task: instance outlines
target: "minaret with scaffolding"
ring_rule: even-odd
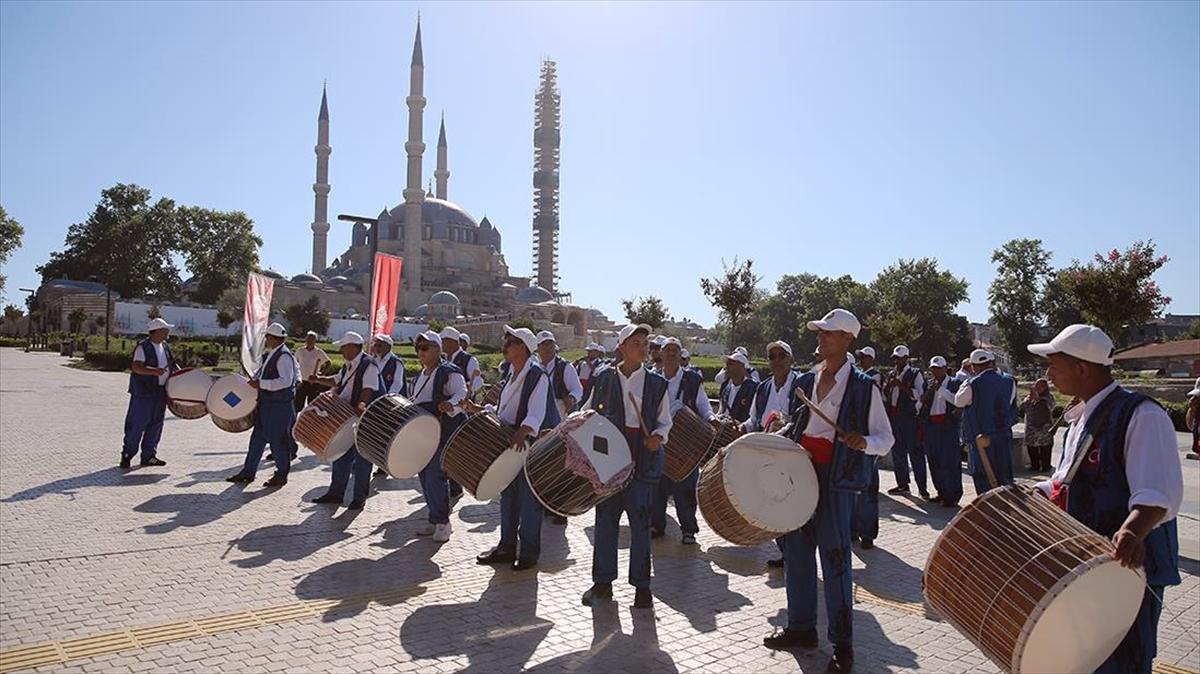
[[[560,94],[557,86],[556,63],[548,59],[542,63],[539,86],[536,94],[534,144],[534,159],[533,264],[536,283],[554,295],[558,294],[559,169],[560,161]]]

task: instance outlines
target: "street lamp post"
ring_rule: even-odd
[[[377,218],[344,214],[339,214],[336,218],[340,221],[365,224],[369,226],[368,231],[370,246],[368,281],[370,285],[368,291],[368,304],[366,308],[368,327],[368,332],[372,321],[371,313],[373,306],[373,287],[375,267],[375,257],[378,250],[378,238],[379,222]],[[374,335],[368,335],[366,339],[372,339]]]

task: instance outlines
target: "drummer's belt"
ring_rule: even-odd
[[[932,424],[938,424],[936,425],[944,424],[946,416],[945,414],[939,414],[935,415],[931,415],[929,418],[929,423]]]
[[[828,465],[832,463],[834,446],[833,441],[829,439],[806,435],[801,436],[800,445],[809,451],[812,455],[812,459],[815,464],[822,465]]]

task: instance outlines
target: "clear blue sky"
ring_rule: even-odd
[[[710,324],[714,317],[696,279],[719,272],[722,258],[752,257],[770,287],[784,273],[850,274],[863,282],[900,257],[932,256],[971,283],[969,303],[958,308],[973,320],[986,320],[991,251],[1012,236],[1041,237],[1059,265],[1149,237],[1173,260],[1157,276],[1179,314],[1200,311],[1200,3],[844,4],[606,4],[36,3],[0,2],[0,203],[27,228],[25,243],[7,265],[10,302],[38,280],[33,268],[60,246],[69,223],[84,220],[107,185],[132,181],[181,203],[248,212],[265,240],[262,262],[292,275],[309,266],[316,121],[322,81],[328,79],[332,128],[330,213],[372,214],[401,201],[408,67],[417,10],[422,12],[426,77],[426,181],[433,170],[438,113],[445,110],[450,148],[450,198],[500,227],[512,272],[529,275],[533,99],[541,57],[558,60],[563,104],[561,269],[564,289],[619,320],[619,298],[652,292],[664,298],[673,314]],[[329,251],[340,252],[349,241],[348,226],[335,223]]]

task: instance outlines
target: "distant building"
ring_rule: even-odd
[[[1163,317],[1138,326],[1130,327],[1121,337],[1118,346],[1123,348],[1146,343],[1171,341],[1181,334],[1187,331],[1194,322],[1200,320],[1200,315],[1167,314]]]
[[[1191,377],[1200,376],[1200,339],[1185,340],[1146,344],[1120,350],[1114,354],[1114,366],[1126,371],[1155,371],[1159,374],[1169,376],[1182,376]]]

